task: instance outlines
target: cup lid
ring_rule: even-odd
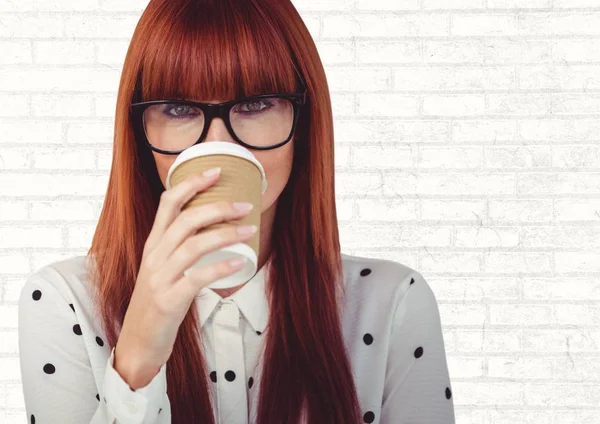
[[[169,169],[166,179],[166,189],[171,188],[170,179],[173,172],[180,164],[184,162],[200,156],[219,154],[227,154],[244,158],[255,164],[259,169],[261,173],[261,194],[266,191],[267,185],[266,174],[261,164],[251,151],[240,145],[231,142],[219,141],[212,141],[207,143],[205,142],[194,145],[186,149],[178,155],[176,159]]]

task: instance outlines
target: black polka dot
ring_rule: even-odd
[[[159,408],[158,414],[160,414],[162,410],[162,408]]]
[[[35,424],[36,420],[35,421],[35,417],[32,413],[30,418],[31,424]]]
[[[410,284],[413,284],[415,282],[414,279],[415,278],[411,278]]]
[[[253,377],[251,377],[249,378],[248,387],[251,388],[252,388],[254,380],[253,381]]]
[[[69,304],[70,308],[74,311],[72,312],[75,312],[73,304]]]
[[[258,335],[261,335],[262,334],[261,331],[256,331],[257,336]]]
[[[448,386],[445,391],[446,398],[449,399],[450,399],[452,395],[451,390]]]
[[[75,324],[73,327],[73,332],[77,335],[82,335],[82,332],[79,324]]]
[[[103,346],[104,344],[103,340],[99,337],[97,335],[96,340],[96,341],[99,346]]]
[[[48,363],[44,365],[43,369],[46,374],[51,374],[55,373],[55,369],[54,365]]]
[[[422,347],[418,347],[414,352],[415,359],[416,358],[420,358],[423,354],[423,349]]]
[[[363,421],[366,423],[373,423],[375,418],[375,416],[373,412],[371,411],[369,411],[365,413],[363,417]]]
[[[99,402],[100,400],[99,394],[96,394],[96,398]]]
[[[40,299],[42,294],[40,290],[34,290],[32,294],[32,298],[37,301],[38,300]]]
[[[217,381],[217,375],[215,371],[212,371],[210,374],[210,378],[212,382],[216,383]]]
[[[371,334],[367,333],[363,336],[363,340],[366,345],[371,345],[373,342],[373,336]]]
[[[360,273],[361,276],[366,276],[370,274],[371,273],[371,269],[367,268],[363,269],[362,269]]]
[[[236,376],[234,372],[230,370],[226,372],[225,375],[226,380],[231,382],[234,381]]]

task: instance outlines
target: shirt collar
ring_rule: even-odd
[[[202,288],[196,298],[197,309],[201,327],[203,327],[208,318],[210,317],[219,303],[224,299],[231,300],[235,303],[255,331],[263,332],[267,326],[269,311],[269,305],[265,288],[265,277],[268,272],[270,261],[269,259],[244,286],[227,298],[223,298],[211,289],[206,287]]]

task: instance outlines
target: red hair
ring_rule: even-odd
[[[343,339],[338,295],[343,288],[343,281],[334,189],[334,147],[331,103],[325,73],[315,45],[299,14],[289,0],[151,0],[142,15],[133,35],[124,63],[119,87],[115,117],[113,159],[105,201],[88,254],[95,257],[95,270],[88,270],[96,291],[96,300],[110,348],[116,344],[138,273],[144,245],[151,229],[163,188],[151,152],[135,137],[128,109],[138,80],[141,84],[141,100],[169,98],[207,99],[227,99],[273,92],[302,92],[294,67],[302,76],[308,90],[308,102],[300,114],[295,136],[293,168],[288,182],[279,199],[274,222],[270,270],[266,286],[271,309],[267,330],[261,389],[258,411],[258,424],[298,423],[304,409],[309,423],[345,424],[362,422],[352,371]],[[181,324],[172,354],[167,363],[167,385],[173,424],[214,423],[196,309],[192,306]]]

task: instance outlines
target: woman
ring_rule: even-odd
[[[331,105],[325,74],[314,43],[293,5],[287,0],[151,0],[137,25],[123,67],[117,101],[113,161],[105,202],[88,255],[59,261],[38,270],[25,282],[19,302],[19,342],[24,395],[29,424],[172,423],[383,423],[446,424],[454,422],[453,401],[437,304],[429,285],[418,272],[397,262],[340,254],[334,190],[334,144]],[[165,191],[165,176],[178,153],[192,144],[218,140],[241,144],[254,154],[266,170],[268,187],[261,200],[259,272],[248,282],[232,289],[211,290],[205,285],[235,270],[220,264],[199,270],[194,279],[182,277],[181,269],[210,249],[237,241],[233,225],[216,235],[205,233],[193,245],[181,235],[185,226],[188,235],[217,218],[216,209],[202,208],[203,216],[181,213],[180,206],[194,194],[217,182],[218,176],[189,179]],[[234,113],[257,113],[287,99],[297,125],[283,119],[264,124],[264,135],[276,125],[288,125],[286,140],[244,134]],[[180,100],[210,103],[236,101],[230,113],[204,120],[204,106]],[[198,124],[192,141],[160,121],[165,116]],[[242,216],[229,205],[221,205],[222,220]],[[265,101],[248,96],[275,93],[286,95]],[[170,133],[162,138],[148,129],[153,125]],[[152,100],[170,100],[150,106]]]

